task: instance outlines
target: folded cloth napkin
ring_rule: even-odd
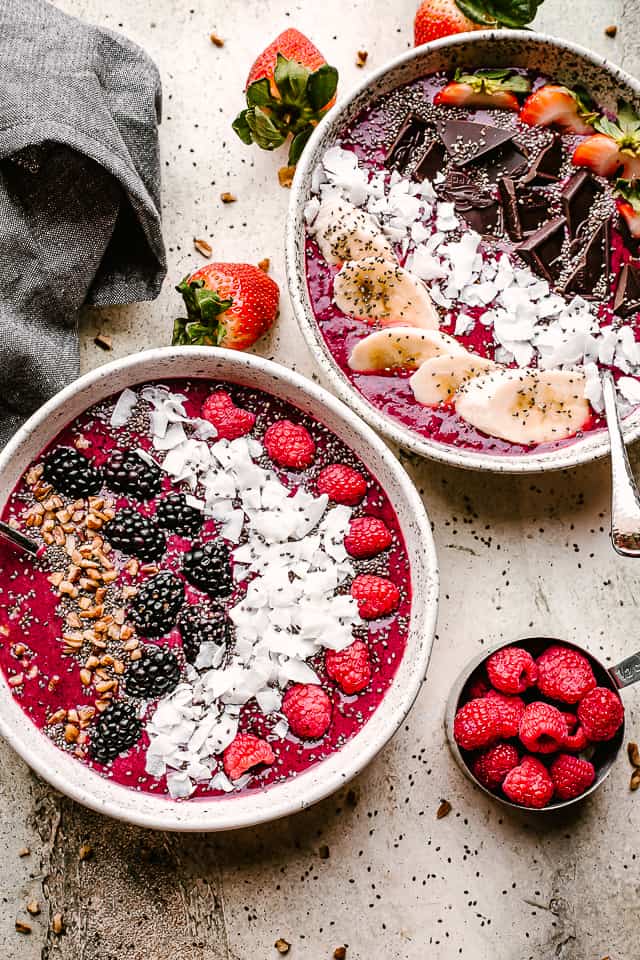
[[[113,32],[82,23],[41,0],[0,0],[0,444],[4,444],[27,415],[79,374],[77,323],[79,310],[84,303],[103,306],[153,299],[159,292],[166,270],[160,219],[160,171],[157,128],[160,119],[161,95],[158,69],[141,48]]]

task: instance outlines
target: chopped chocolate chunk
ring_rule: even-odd
[[[629,262],[623,266],[619,276],[613,306],[614,313],[621,317],[627,317],[640,311],[640,264]]]
[[[488,156],[492,154],[511,140],[514,133],[513,129],[509,130],[488,124],[453,119],[445,122],[440,129],[440,135],[450,155],[458,166],[462,166]]]
[[[551,141],[541,149],[533,161],[523,180],[527,185],[538,185],[543,186],[555,182],[559,179],[563,159],[562,142],[560,136],[554,135]]]
[[[500,179],[498,185],[504,212],[504,219],[507,230],[511,239],[517,242],[522,241],[523,237],[536,231],[549,219],[549,202],[547,197],[540,191],[533,189],[527,189],[515,184],[512,178],[506,177]]]
[[[583,223],[587,220],[594,202],[601,193],[603,188],[587,170],[581,170],[572,176],[562,189],[561,195],[563,210],[567,223],[570,238],[574,240]]]
[[[433,180],[438,172],[442,169],[446,152],[444,145],[439,139],[434,138],[428,141],[424,150],[419,159],[413,175],[414,179],[420,181],[429,180]]]
[[[515,250],[534,271],[552,283],[558,277],[561,267],[561,254],[564,241],[566,221],[564,217],[559,217],[548,222],[528,237]]]
[[[495,237],[502,234],[502,219],[500,203],[487,191],[482,190],[466,176],[456,182],[448,177],[445,183],[445,196],[454,202],[456,211],[462,216],[473,230],[482,235]]]
[[[610,273],[610,254],[611,240],[610,221],[606,220],[601,223],[586,245],[574,269],[565,283],[562,292],[567,295],[579,295],[587,299],[594,299],[594,293],[601,279]]]
[[[388,168],[398,170],[398,172],[403,173],[415,155],[426,143],[428,134],[433,128],[425,121],[413,113],[409,113],[405,119],[395,139],[387,152],[384,163]]]
[[[501,148],[492,153],[482,168],[491,182],[496,182],[503,176],[517,177],[527,168],[528,158],[524,149],[515,142],[506,144]]]

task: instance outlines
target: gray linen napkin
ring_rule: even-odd
[[[79,374],[77,314],[83,304],[112,305],[156,298],[167,271],[160,222],[160,171],[157,130],[161,105],[160,81],[156,66],[140,48],[119,35],[67,16],[43,0],[0,0],[0,445],[4,444],[27,415]]]

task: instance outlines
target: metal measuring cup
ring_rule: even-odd
[[[617,693],[620,689],[640,680],[640,651],[611,667],[606,666],[592,654],[578,644],[552,638],[541,638],[537,637],[505,642],[498,644],[476,656],[461,672],[453,685],[447,702],[445,714],[445,727],[448,743],[454,758],[465,775],[484,793],[508,807],[525,813],[543,813],[566,808],[581,801],[600,787],[609,774],[624,741],[625,720],[611,740],[593,744],[585,752],[594,766],[596,775],[592,786],[578,797],[563,801],[551,801],[545,808],[528,808],[512,802],[504,795],[490,790],[478,781],[471,768],[472,752],[461,750],[454,738],[453,731],[454,719],[458,709],[469,697],[469,690],[474,681],[485,676],[483,668],[489,656],[497,650],[511,646],[524,647],[535,659],[549,646],[558,644],[574,649],[584,655],[591,664],[598,686],[606,687]],[[572,705],[566,704],[566,710],[571,709]],[[535,687],[532,695],[535,700]]]

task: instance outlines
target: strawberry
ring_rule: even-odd
[[[371,677],[371,666],[368,648],[362,640],[355,640],[351,645],[340,651],[327,650],[325,654],[325,664],[327,673],[339,686],[345,694],[350,695],[361,691],[369,684]]]
[[[183,280],[176,289],[182,294],[187,311],[187,317],[175,320],[172,343],[182,345],[199,345],[218,346],[241,351],[248,348],[273,325],[278,312],[279,286],[260,269],[250,264],[217,262],[208,264]]]
[[[481,70],[469,74],[457,68],[454,79],[437,93],[434,99],[436,105],[497,108],[519,110],[520,104],[515,94],[529,92],[531,82],[525,77],[507,69]]]
[[[317,479],[317,492],[326,494],[333,502],[351,506],[357,506],[367,493],[367,484],[363,475],[358,471],[344,464],[335,463],[328,466],[321,471]]]
[[[593,125],[598,115],[592,109],[593,105],[586,91],[580,89],[572,90],[563,86],[547,84],[534,92],[527,98],[520,111],[519,119],[528,125],[543,126],[553,126],[565,132],[586,135],[593,133]]]
[[[311,436],[305,427],[286,419],[277,421],[269,426],[264,435],[264,445],[268,455],[272,460],[282,466],[293,469],[304,469],[310,466],[315,457],[315,444]]]
[[[350,528],[344,539],[344,544],[347,551],[351,556],[357,559],[364,559],[372,557],[388,548],[392,541],[392,535],[384,522],[378,518],[370,516],[365,516],[350,520]]]
[[[618,180],[616,186],[615,192],[617,196],[616,203],[619,214],[624,220],[628,231],[631,237],[635,239],[640,238],[640,181],[636,180],[634,181]]]
[[[414,24],[414,40],[416,46],[453,34],[501,26],[516,28],[526,26],[535,16],[538,7],[544,0],[423,0],[416,14]]]
[[[236,406],[229,394],[224,391],[215,391],[205,401],[202,408],[202,416],[216,427],[218,438],[232,440],[244,436],[250,432],[255,424],[256,416],[252,412]]]
[[[614,122],[605,116],[598,117],[593,125],[598,132],[577,146],[573,156],[573,165],[586,167],[598,175],[606,177],[620,176],[630,180],[640,176],[640,118],[628,102],[620,101],[617,116]]]
[[[338,80],[338,72],[334,67],[328,66],[323,56],[308,38],[295,29],[288,29],[278,36],[259,56],[250,70],[245,89],[247,108],[240,112],[233,123],[233,129],[247,146],[254,142],[264,149],[273,150],[282,145],[291,133],[292,139],[289,151],[289,165],[295,166],[315,126],[334,103]]]
[[[252,734],[246,733],[240,733],[235,738],[225,749],[223,755],[223,763],[225,772],[231,781],[239,779],[245,772],[258,765],[269,765],[274,762],[275,756],[268,742]]]
[[[353,581],[351,587],[351,596],[357,600],[359,614],[364,619],[370,620],[386,616],[395,611],[399,605],[400,595],[398,588],[392,581],[387,578],[373,575],[363,574],[357,576]]]

